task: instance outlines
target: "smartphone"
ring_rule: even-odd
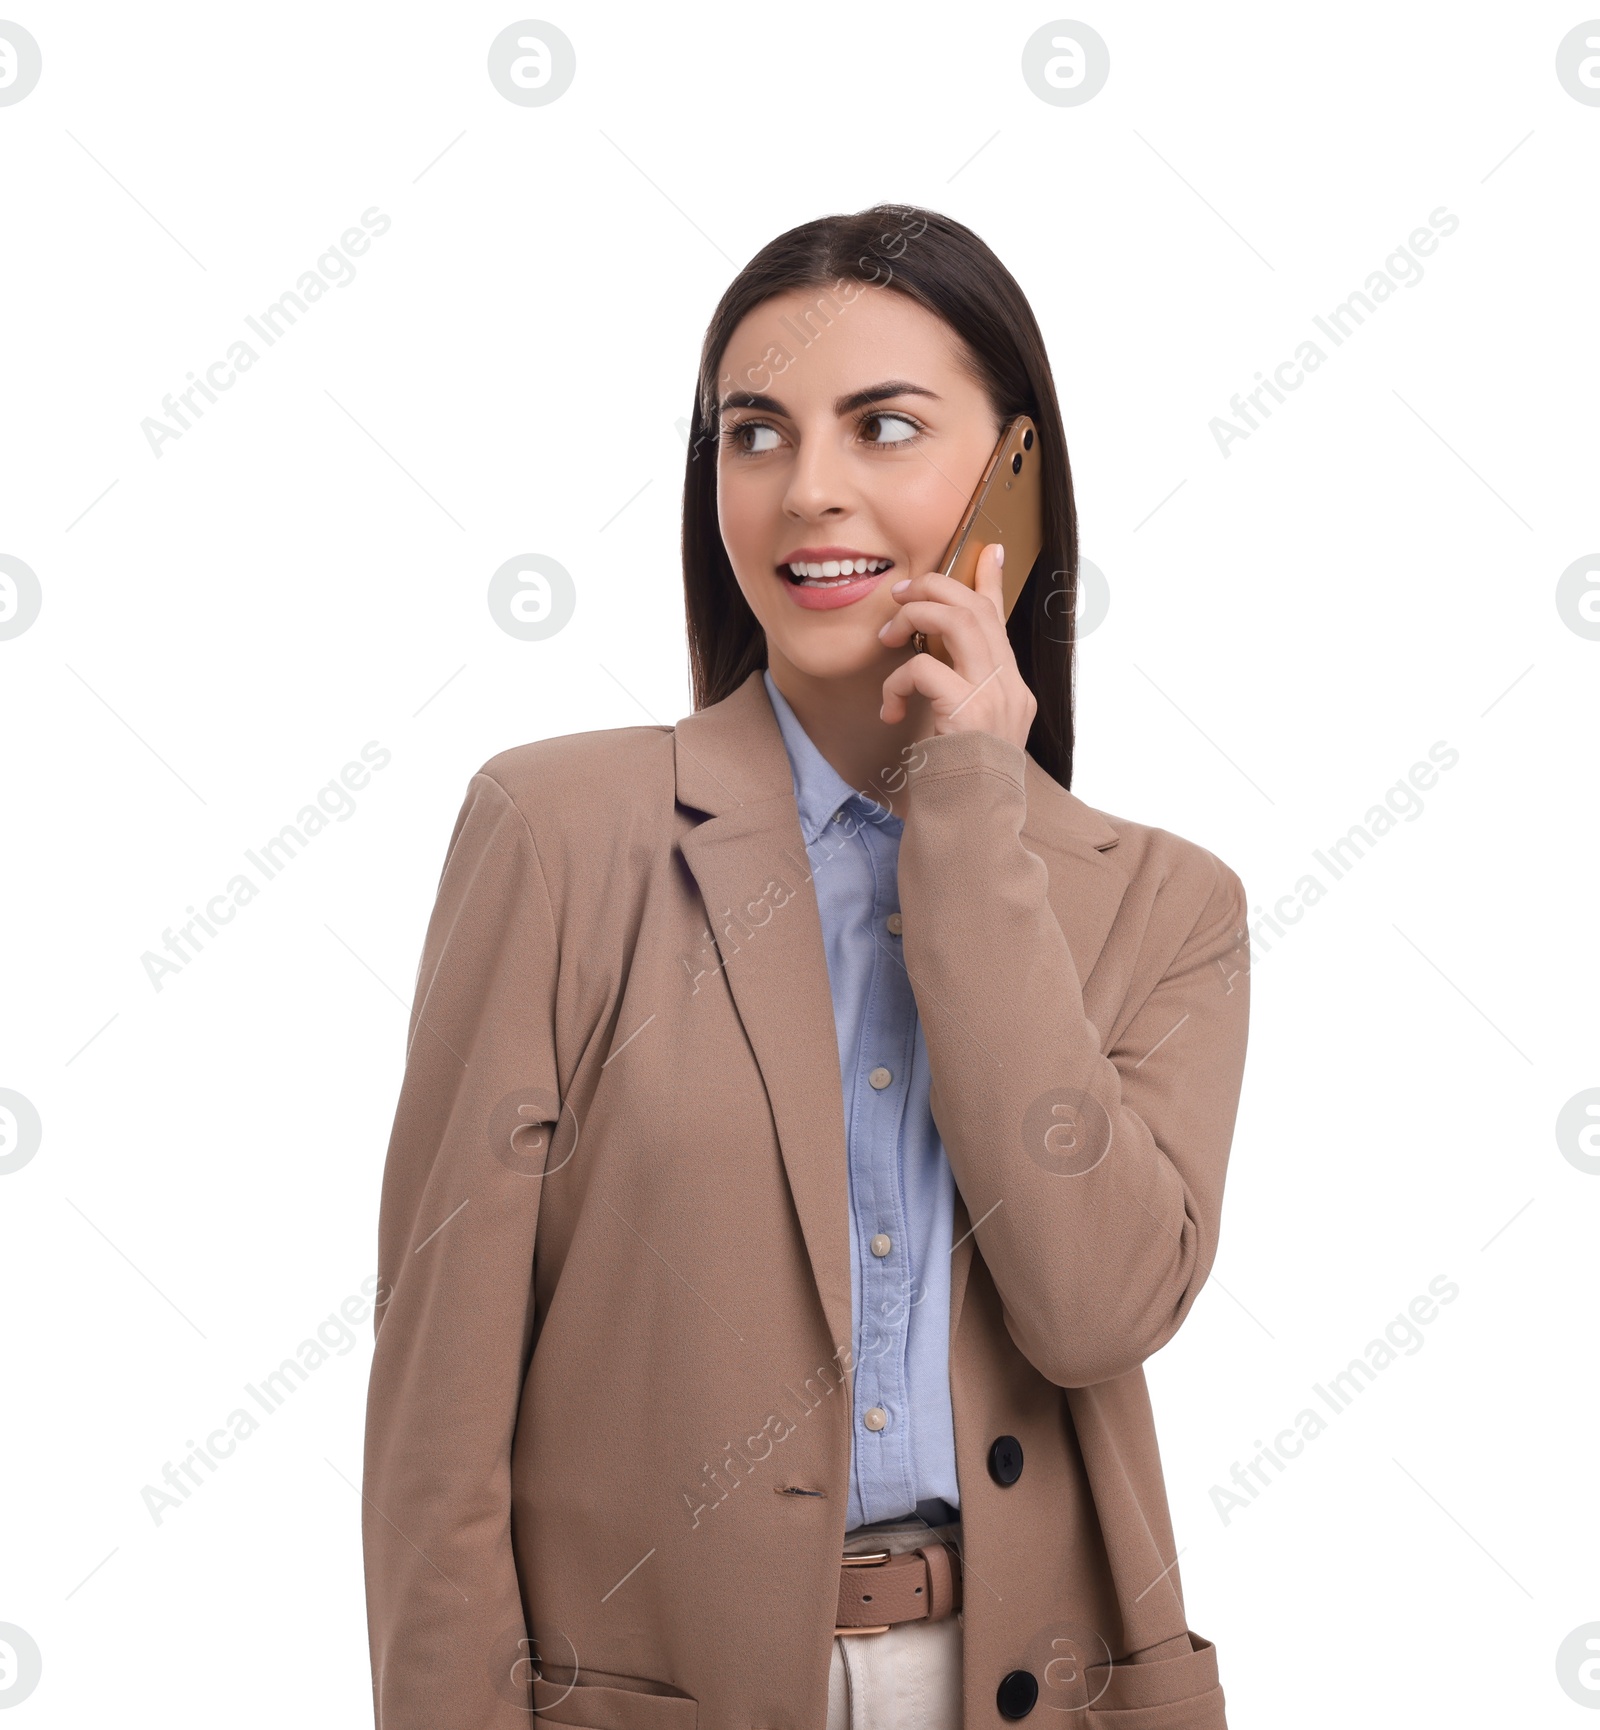
[[[1008,420],[937,568],[973,588],[977,563],[985,545],[998,542],[1005,547],[1006,561],[1002,569],[1004,615],[1008,618],[1039,554],[1043,541],[1040,445],[1032,418],[1021,414]],[[915,632],[910,640],[913,652],[928,652],[949,666],[954,663],[939,634]]]

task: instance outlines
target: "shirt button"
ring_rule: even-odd
[[[881,1431],[887,1424],[887,1413],[883,1408],[875,1406],[866,1411],[863,1420],[867,1428],[874,1431]]]
[[[890,933],[899,936],[902,932],[902,915],[897,911],[887,916],[886,925]]]
[[[868,1080],[874,1089],[881,1090],[889,1086],[893,1079],[892,1071],[881,1065],[869,1072]]]
[[[878,1233],[870,1241],[869,1247],[874,1255],[880,1258],[889,1255],[892,1245],[890,1237],[886,1234]]]

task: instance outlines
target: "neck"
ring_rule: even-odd
[[[895,816],[904,819],[908,809],[905,763],[914,759],[913,745],[936,732],[929,700],[916,691],[907,698],[905,719],[891,726],[880,719],[882,685],[888,671],[882,662],[849,676],[820,677],[803,672],[769,644],[769,670],[776,686],[823,757],[849,785],[887,806]]]

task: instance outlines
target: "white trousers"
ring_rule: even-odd
[[[827,1730],[962,1730],[962,1623],[959,1611],[935,1622],[921,1620],[894,1625],[886,1633],[835,1636],[830,1664]],[[960,1550],[961,1522],[932,1528],[919,1518],[864,1526],[846,1537],[845,1553],[887,1549],[897,1555],[939,1538]]]

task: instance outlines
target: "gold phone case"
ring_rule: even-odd
[[[959,524],[941,556],[938,569],[973,588],[978,560],[985,545],[998,542],[1006,548],[1006,562],[1003,569],[1004,616],[1009,617],[1043,544],[1040,446],[1036,428],[1030,417],[1020,414],[1007,422]],[[911,639],[912,652],[926,652],[950,666],[954,664],[942,638],[936,633],[915,632]]]

